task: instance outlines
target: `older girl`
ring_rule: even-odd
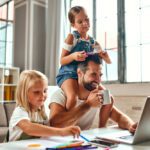
[[[45,75],[38,71],[32,70],[26,70],[21,73],[19,82],[17,88],[16,94],[17,98],[16,102],[17,106],[14,111],[11,118],[9,128],[9,141],[13,141],[18,140],[31,138],[36,137],[42,137],[53,136],[60,135],[58,136],[73,135],[79,135],[80,133],[80,128],[76,126],[72,126],[64,128],[57,128],[46,126],[47,124],[48,126],[48,119],[45,113],[44,108],[44,101],[45,101],[47,97],[48,81],[47,77]]]

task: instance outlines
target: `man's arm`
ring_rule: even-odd
[[[84,103],[76,107],[75,107],[69,111],[65,111],[67,110],[62,106],[59,104],[55,103],[51,103],[50,106],[50,124],[51,126],[60,127],[65,127],[71,125],[75,125],[77,121],[80,118],[90,109],[90,105],[88,103],[84,102]]]
[[[123,129],[128,129],[129,131],[134,133],[136,129],[137,125],[137,123],[133,122],[134,121],[125,114],[118,109],[113,105],[114,103],[114,98],[111,96],[112,103],[110,105],[106,105],[102,106],[101,110],[100,111],[99,117],[100,117],[99,123],[99,127],[105,127],[108,120],[110,117],[113,121],[117,122],[119,127]]]
[[[102,105],[101,110],[100,108],[99,119],[99,127],[105,127],[109,118],[110,118],[110,115],[113,107],[114,101],[114,99],[112,95],[111,97],[111,104],[106,105]]]
[[[117,122],[119,127],[123,129],[125,129],[132,130],[130,129],[134,126],[132,125],[136,125],[135,124],[131,118],[130,118],[125,114],[119,110],[115,107],[113,106],[112,110],[110,114],[110,118],[114,121]]]
[[[107,122],[110,117],[110,116],[112,109],[113,105],[111,104],[107,105],[103,105],[100,110],[99,115],[100,116],[99,119],[99,128],[104,127],[106,126]]]
[[[65,107],[61,105],[56,102],[52,102],[50,105],[50,124],[51,126],[60,127],[65,127],[71,125],[75,125],[80,118],[88,111],[89,111],[91,107],[100,107],[101,105],[100,96],[98,96],[98,89],[94,89],[96,90],[91,91],[88,97],[87,96],[87,100],[84,100],[84,102],[82,104],[75,107],[68,111],[67,111]]]

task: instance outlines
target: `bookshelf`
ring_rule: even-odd
[[[19,78],[20,70],[18,67],[1,67],[0,65],[0,102],[5,102],[14,101],[15,99],[15,94],[17,83]]]

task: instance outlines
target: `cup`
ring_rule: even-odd
[[[111,99],[109,90],[106,89],[106,90],[101,91],[101,92],[103,96],[103,105],[106,105],[111,103]]]

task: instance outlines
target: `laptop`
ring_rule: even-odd
[[[128,130],[119,130],[113,131],[111,134],[110,132],[105,134],[105,133],[97,137],[99,138],[107,140],[109,140],[122,143],[131,144],[135,144],[143,142],[150,140],[150,126],[149,128],[150,124],[150,97],[147,97],[147,99],[145,103],[141,117],[136,130],[133,136]]]

